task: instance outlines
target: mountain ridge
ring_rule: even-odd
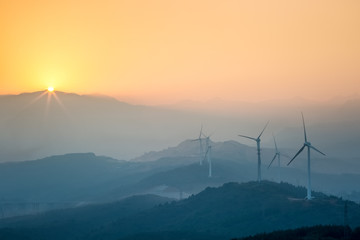
[[[263,103],[258,103],[249,109],[238,107],[233,115],[227,115],[221,112],[206,113],[199,111],[188,111],[172,109],[167,109],[157,106],[134,105],[109,96],[81,95],[75,93],[57,92],[52,95],[45,92],[37,92],[24,94],[0,96],[0,111],[4,113],[0,117],[0,145],[3,149],[0,153],[0,161],[15,161],[41,158],[52,155],[59,155],[74,152],[93,152],[99,155],[105,155],[118,159],[131,160],[151,151],[158,151],[177,144],[185,139],[196,138],[202,123],[206,132],[216,131],[212,137],[215,142],[226,141],[232,139],[251,146],[251,142],[238,138],[237,134],[256,135],[265,122],[270,119],[270,124],[263,136],[262,147],[273,147],[273,142],[270,131],[275,133],[279,146],[288,149],[295,149],[302,140],[301,130],[300,111],[304,112],[311,139],[325,152],[331,157],[341,158],[349,156],[351,158],[357,157],[359,152],[356,141],[360,135],[359,125],[360,117],[357,110],[360,104],[358,100],[347,101],[341,106],[323,108],[318,106],[302,109],[287,109],[275,107],[268,107],[263,111]],[[36,100],[41,94],[46,94],[40,99]],[[59,99],[47,96],[55,96],[56,93]]]

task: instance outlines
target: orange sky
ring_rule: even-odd
[[[53,85],[57,90],[81,93],[100,93],[147,104],[175,102],[183,99],[206,100],[213,98],[252,101],[299,96],[319,100],[327,99],[339,95],[351,95],[360,91],[360,1],[305,0],[261,1],[256,0],[242,1],[179,0],[119,1],[64,0],[60,1],[18,0],[6,1],[2,0],[0,6],[0,95],[41,90]]]

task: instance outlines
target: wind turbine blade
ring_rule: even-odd
[[[205,161],[210,148],[208,146],[206,153],[205,153],[203,161]]]
[[[321,154],[325,156],[326,156],[324,153],[312,146],[309,147]]]
[[[273,138],[275,146],[276,152],[278,152],[277,144],[275,138],[273,134]]]
[[[307,142],[307,137],[305,123],[303,114],[301,111],[302,117],[304,132],[304,134],[305,142]]]
[[[259,139],[265,130],[269,123],[269,121],[268,121],[265,126],[264,128],[258,137],[258,139]]]
[[[202,134],[203,125],[201,123],[201,128],[199,136],[199,140],[201,138]]]
[[[189,141],[196,142],[194,141],[199,141],[201,139],[192,139]]]
[[[258,139],[255,138],[243,135],[238,135],[238,136],[250,139],[255,141]]]
[[[303,145],[303,146],[296,154],[290,161],[287,165],[288,165],[302,152],[306,145]]]
[[[277,156],[279,154],[276,153],[273,158],[268,167],[268,169],[269,169],[271,165]]]

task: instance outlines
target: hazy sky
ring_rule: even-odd
[[[351,95],[360,91],[360,0],[338,1],[327,0],[241,1],[180,0],[118,1],[64,0],[58,1],[40,0],[1,0],[0,8],[0,95],[41,90],[53,85],[57,90],[81,93],[99,93],[148,104],[174,102],[184,99],[205,100],[213,98],[251,101],[298,96],[320,100],[340,95]]]

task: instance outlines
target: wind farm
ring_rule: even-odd
[[[174,1],[162,0],[142,1],[84,0],[70,1],[19,0],[0,2],[0,239],[13,240],[131,240],[135,239],[188,240],[262,240],[285,239],[308,240],[360,240],[360,67],[360,2],[347,0],[287,1],[224,1],[192,0]]]
[[[280,131],[276,131],[276,138],[267,133],[276,129],[277,121],[273,119],[271,126],[267,121],[257,138],[245,135],[240,136],[258,143],[255,147],[227,138],[223,141],[213,140],[223,133],[224,129],[216,129],[216,135],[206,133],[207,129],[213,129],[213,125],[206,121],[201,126],[195,139],[185,139],[176,146],[148,152],[139,157],[129,160],[120,160],[91,153],[84,153],[60,155],[42,159],[0,164],[0,180],[3,184],[0,193],[8,199],[22,199],[15,202],[9,200],[1,202],[2,212],[0,216],[0,234],[10,226],[29,237],[35,232],[27,233],[27,221],[23,220],[23,216],[44,214],[43,222],[52,222],[55,217],[65,226],[71,221],[53,216],[51,211],[68,211],[64,216],[72,216],[76,218],[86,214],[86,219],[95,218],[92,214],[102,213],[98,218],[103,223],[107,233],[99,229],[91,233],[85,230],[87,234],[106,234],[112,232],[114,237],[126,237],[108,225],[105,221],[124,221],[120,226],[126,226],[128,234],[138,234],[124,223],[133,221],[120,214],[114,215],[114,210],[125,213],[131,209],[144,209],[139,211],[151,220],[155,218],[150,212],[154,211],[163,216],[161,221],[172,222],[170,218],[165,216],[171,212],[177,218],[189,219],[195,225],[208,231],[211,222],[219,225],[229,217],[248,224],[254,224],[254,216],[258,216],[258,206],[262,206],[264,221],[259,227],[251,229],[226,228],[227,236],[242,236],[241,233],[254,234],[264,231],[265,222],[273,218],[284,226],[290,226],[282,214],[274,214],[289,211],[304,211],[310,202],[314,205],[313,212],[318,213],[317,218],[307,215],[300,215],[305,219],[312,219],[309,224],[320,224],[329,219],[325,216],[335,205],[337,210],[333,214],[338,216],[343,202],[338,198],[325,195],[321,191],[357,201],[356,195],[343,195],[342,191],[352,192],[356,191],[356,182],[360,179],[360,175],[339,175],[337,164],[331,173],[318,172],[324,167],[324,162],[319,160],[315,170],[306,172],[302,167],[302,161],[292,164],[306,147],[321,152],[311,144],[308,137],[308,128],[302,113],[302,126],[295,128],[294,135],[288,134],[293,140],[299,135],[306,140],[300,150],[296,151],[296,142],[283,148],[289,138]],[[47,109],[47,116],[52,121],[65,113],[72,115],[75,111],[71,108],[75,106],[82,111],[92,109],[85,117],[95,114],[90,105],[80,105],[89,100],[91,104],[104,105],[99,110],[103,111],[109,103],[109,99],[84,97],[56,92],[50,93],[38,93],[30,96],[42,95],[28,109]],[[176,124],[176,119],[180,119],[178,127],[185,121],[170,110],[165,122],[159,118],[159,127],[152,125],[154,131],[165,128],[169,123]],[[131,105],[124,105],[115,101],[116,110],[120,106],[138,119],[145,116],[150,117],[149,111],[136,107],[130,111]],[[271,159],[266,171],[260,173],[261,181],[254,181],[254,173],[263,159]],[[210,214],[212,220],[201,226],[197,224],[203,216],[192,218],[199,213],[185,210],[189,208]],[[80,225],[68,229],[89,229],[94,224],[102,224],[96,221],[79,220]],[[56,103],[56,110],[47,101],[46,94],[56,95],[63,105]],[[46,232],[42,225],[36,225],[34,231],[47,237],[57,239],[54,235]],[[295,151],[288,167],[281,166],[281,157]],[[192,239],[198,234],[186,229],[186,221],[181,222],[178,228],[190,234]],[[157,224],[153,225],[144,220],[149,229],[145,228],[141,231],[155,231]],[[13,225],[8,221],[13,216],[25,225]],[[215,228],[217,232],[207,236],[215,239],[224,231]],[[68,98],[82,99],[72,105],[68,105]],[[239,202],[248,206],[245,212],[237,207]],[[194,132],[196,121],[192,119],[189,132]],[[296,219],[294,227],[301,227],[305,222]],[[336,162],[327,156],[327,168]],[[317,125],[311,124],[311,134],[316,133]],[[71,235],[70,231],[62,231],[58,236]],[[215,207],[222,211],[214,212],[214,201],[220,204]],[[267,204],[261,205],[265,195],[269,200]],[[257,155],[259,162],[254,161],[254,152],[261,153]],[[89,119],[83,119],[80,124],[91,123]],[[52,186],[51,190],[45,187],[43,181]],[[231,130],[238,128],[238,121],[234,121],[234,126]],[[166,116],[167,109],[162,111],[160,117]],[[314,181],[303,181],[313,175]],[[356,220],[350,220],[349,224],[357,225]],[[172,229],[164,227],[160,231],[169,231]],[[318,131],[317,138],[326,132]],[[136,218],[137,213],[133,212],[130,218]],[[126,125],[131,127],[134,121],[129,121]],[[336,224],[337,218],[327,224]],[[61,118],[63,123],[72,119]],[[163,130],[163,136],[169,136],[170,131],[165,134]],[[123,114],[114,118],[123,119]],[[114,205],[103,205],[115,201]],[[357,209],[355,205],[351,205],[350,209]],[[24,119],[29,116],[25,110]],[[155,109],[154,117],[160,110]],[[145,133],[149,134],[150,129],[145,129]],[[32,192],[25,191],[31,186]],[[100,205],[100,210],[92,204]],[[54,124],[52,132],[57,131]],[[228,212],[227,208],[237,210]],[[250,214],[246,221],[243,217]],[[111,108],[108,112],[117,112]],[[229,125],[228,118],[224,124]],[[242,128],[249,127],[243,123]],[[276,230],[270,226],[269,231]],[[201,239],[202,235],[194,238]],[[173,238],[175,234],[168,234]],[[322,141],[316,140],[321,145]],[[273,163],[277,160],[277,166]]]

